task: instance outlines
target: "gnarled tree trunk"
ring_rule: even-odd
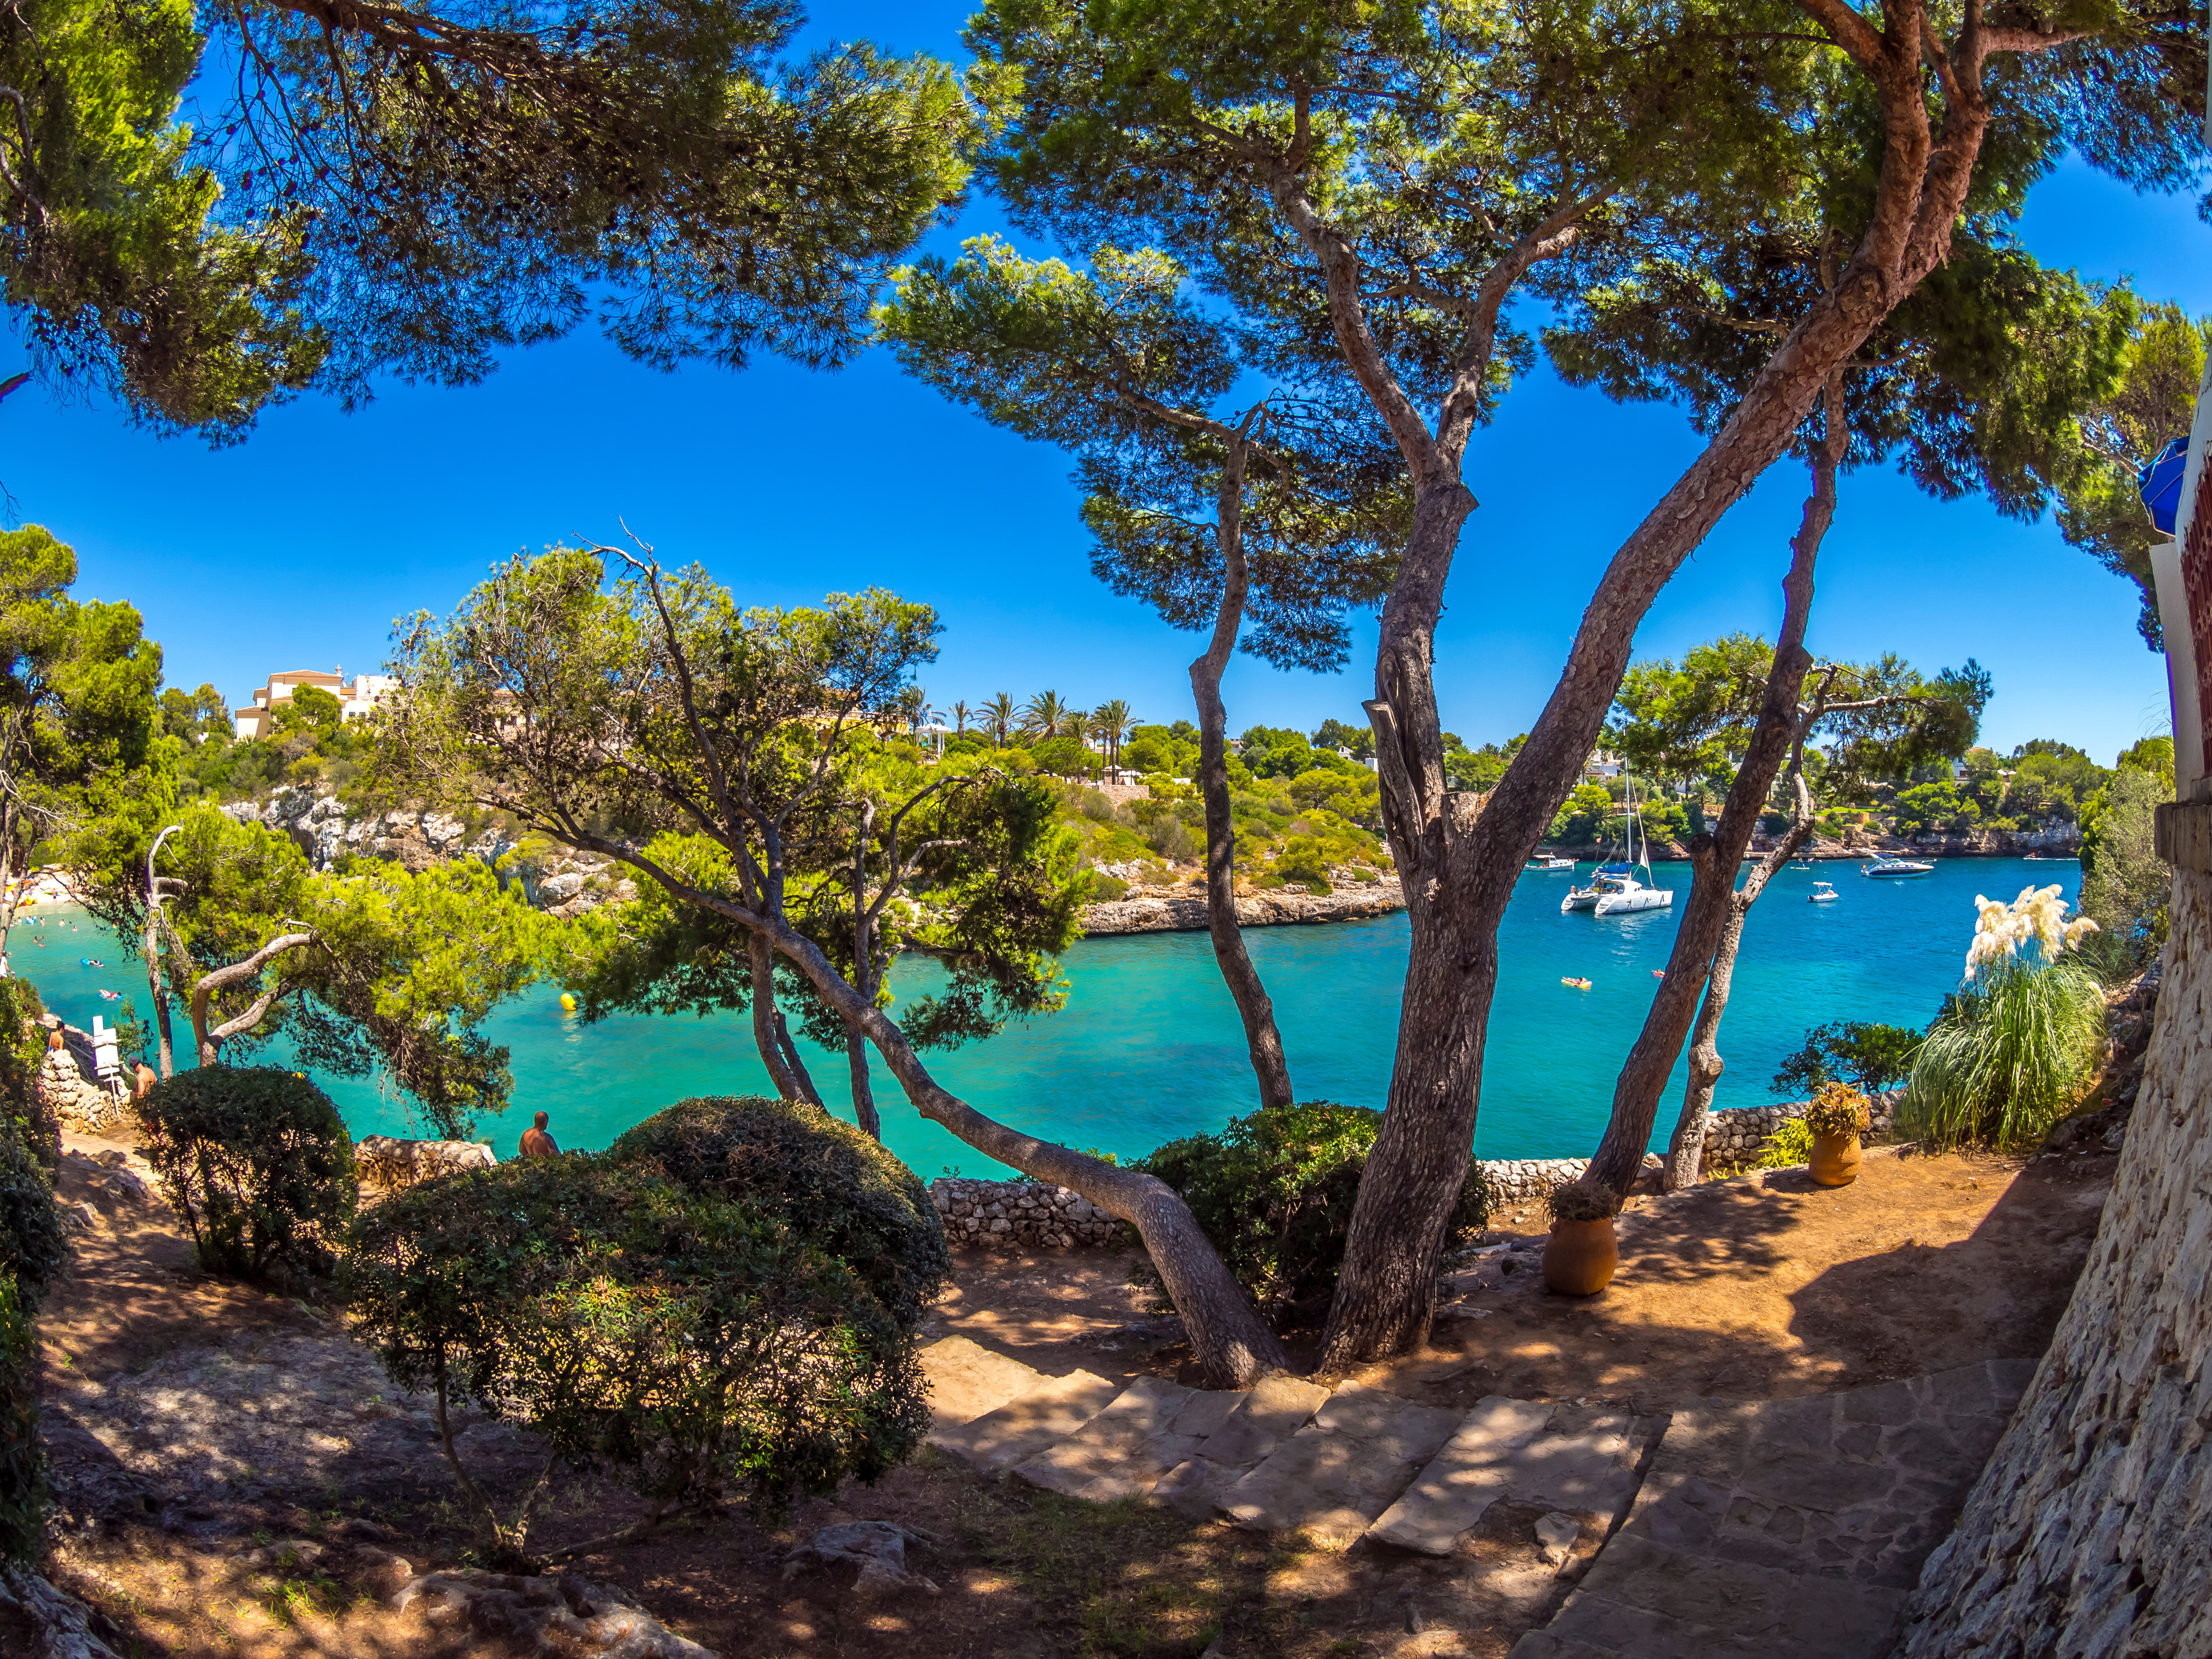
[[[1276,1334],[1258,1315],[1180,1196],[1160,1180],[1025,1134],[983,1115],[937,1084],[898,1025],[842,975],[817,947],[780,918],[767,918],[723,896],[698,890],[630,847],[580,834],[575,842],[626,862],[662,884],[673,897],[724,915],[794,965],[848,1026],[865,1033],[920,1113],[985,1154],[1029,1176],[1070,1188],[1135,1228],[1185,1325],[1194,1352],[1210,1386],[1245,1387],[1268,1373],[1288,1369],[1288,1356]]]
[[[1692,1038],[1685,1099],[1670,1144],[1662,1176],[1663,1189],[1673,1192],[1694,1182],[1699,1172],[1713,1096],[1725,1065],[1717,1047],[1717,1033],[1730,995],[1733,972],[1747,914],[1775,873],[1794,858],[1811,833],[1814,823],[1811,797],[1801,777],[1796,778],[1797,805],[1790,830],[1737,891],[1733,893],[1705,983],[1705,993]]]
[[[1206,826],[1206,869],[1209,934],[1221,974],[1240,1014],[1263,1106],[1289,1105],[1294,1097],[1285,1052],[1268,996],[1243,940],[1235,893],[1235,837],[1227,766],[1225,714],[1219,686],[1238,636],[1249,580],[1242,535],[1243,491],[1250,448],[1241,438],[1232,441],[1218,499],[1217,534],[1224,561],[1224,584],[1213,633],[1206,651],[1191,664],[1189,672],[1200,719],[1200,782]]]

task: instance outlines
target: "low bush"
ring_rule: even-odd
[[[200,1066],[157,1085],[139,1104],[145,1152],[173,1208],[192,1232],[202,1265],[210,1272],[251,1279],[294,1282],[328,1273],[357,1198],[349,1134],[335,1106],[313,1082],[282,1068]]]
[[[1897,1120],[1899,1134],[1940,1147],[1973,1143],[2008,1149],[2031,1146],[2078,1101],[2100,1066],[2104,1051],[2107,1008],[2096,975],[2071,955],[2049,963],[2014,958],[1984,970],[1946,1005],[1918,1051]]]
[[[1237,1279],[1265,1316],[1333,1294],[1340,1268],[1361,1175],[1379,1127],[1380,1115],[1368,1109],[1316,1102],[1261,1110],[1231,1121],[1218,1133],[1194,1135],[1165,1144],[1134,1165],[1177,1190]],[[1479,1231],[1486,1224],[1492,1200],[1486,1181],[1472,1159],[1449,1227],[1453,1238]]]
[[[1784,1120],[1776,1133],[1763,1140],[1752,1167],[1762,1169],[1790,1168],[1807,1164],[1811,1158],[1814,1129],[1802,1117]]]
[[[1836,1079],[1842,1079],[1866,1091],[1884,1090],[1903,1080],[1910,1073],[1923,1036],[1911,1028],[1864,1022],[1831,1022],[1810,1029],[1800,1049],[1784,1060],[1773,1079],[1773,1088],[1789,1096],[1809,1096]]]
[[[24,1306],[34,1310],[69,1253],[49,1175],[12,1122],[0,1122],[0,1270],[12,1276]]]
[[[684,1100],[629,1129],[607,1152],[611,1161],[643,1169],[700,1196],[737,1204],[777,1218],[810,1245],[849,1266],[905,1331],[916,1329],[949,1276],[950,1261],[941,1222],[925,1186],[903,1163],[866,1134],[814,1106],[760,1096]]]
[[[33,1316],[33,1298],[27,1296],[14,1274],[0,1268],[0,1567],[31,1563],[43,1553],[45,1522],[51,1504],[38,1429],[38,1338]]]
[[[495,1564],[520,1564],[543,1481],[507,1522],[471,1475],[447,1431],[451,1407],[464,1401],[535,1431],[558,1457],[623,1475],[647,1501],[647,1514],[631,1528],[560,1552],[573,1556],[641,1535],[665,1519],[741,1492],[772,1517],[798,1495],[830,1493],[846,1478],[873,1479],[916,1450],[929,1424],[925,1384],[908,1334],[854,1271],[796,1233],[775,1207],[706,1199],[643,1169],[586,1154],[508,1162],[407,1190],[362,1215],[348,1245],[343,1284],[357,1336],[374,1350],[394,1383],[432,1395],[447,1455]]]

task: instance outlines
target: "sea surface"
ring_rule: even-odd
[[[1070,991],[1063,1009],[927,1061],[940,1082],[983,1111],[1038,1136],[1130,1157],[1251,1109],[1256,1101],[1238,1020],[1203,933],[1079,941],[1062,960]],[[2075,860],[1955,859],[1918,878],[1869,879],[1843,862],[1781,872],[1751,914],[1719,1044],[1726,1063],[1716,1105],[1748,1106],[1772,1101],[1771,1074],[1815,1024],[1844,1018],[1924,1026],[1960,980],[1979,893],[2006,898],[2056,881],[2072,900],[2081,875]],[[1489,1158],[1588,1156],[1606,1124],[1614,1079],[1656,989],[1676,924],[1673,911],[1603,919],[1559,911],[1569,876],[1524,873],[1501,932],[1501,968],[1486,1057],[1476,1149]],[[513,1051],[514,1104],[476,1128],[505,1158],[539,1109],[563,1147],[594,1149],[659,1109],[689,1096],[763,1091],[767,1084],[742,1012],[698,1018],[617,1016],[588,1025],[562,1012],[556,989],[539,987],[495,1013],[485,1029]],[[1368,921],[1251,929],[1248,946],[1273,998],[1298,1097],[1379,1108],[1385,1103],[1399,1018],[1408,926],[1401,915]],[[98,995],[106,988],[148,1009],[144,971],[132,948],[99,933],[80,911],[64,908],[18,925],[9,945],[15,970],[35,980],[50,1008],[82,1028],[122,1007]],[[887,1144],[921,1175],[1000,1173],[999,1166],[914,1113],[880,1061],[872,1073]],[[421,1133],[402,1098],[370,1079],[319,1078],[357,1133]],[[845,1059],[802,1045],[817,1087],[849,1119]],[[927,959],[908,957],[891,975],[898,996],[928,989],[940,971]],[[1653,1141],[1662,1149],[1681,1095],[1680,1065]],[[1656,881],[1686,898],[1688,866],[1660,865]],[[1832,905],[1807,902],[1820,878],[1841,892]],[[281,1042],[260,1051],[265,1064],[286,1060]]]

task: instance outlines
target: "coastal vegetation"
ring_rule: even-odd
[[[2104,1061],[2106,1012],[2103,987],[2082,959],[2079,946],[2098,927],[2086,916],[2068,921],[2058,886],[2025,890],[2013,902],[1978,898],[1978,915],[1962,986],[1929,1029],[1914,1056],[1899,1119],[1909,1133],[1936,1147],[1972,1143],[2014,1149],[2033,1146],[2079,1100]]]
[[[363,1213],[349,1241],[342,1285],[354,1330],[398,1384],[432,1396],[441,1449],[471,1508],[486,1561],[501,1569],[532,1566],[528,1532],[560,1462],[595,1465],[626,1477],[646,1502],[645,1514],[611,1538],[580,1540],[556,1554],[586,1554],[647,1535],[668,1521],[738,1496],[773,1516],[799,1494],[830,1492],[845,1478],[872,1479],[915,1451],[928,1423],[924,1389],[908,1334],[848,1266],[810,1238],[806,1216],[769,1205],[703,1195],[615,1158],[574,1153],[506,1163],[416,1185]],[[529,1427],[550,1451],[538,1478],[506,1514],[470,1470],[452,1419],[462,1404]]]
[[[1322,1101],[1261,1109],[1231,1121],[1218,1132],[1182,1138],[1158,1146],[1133,1166],[1158,1177],[1179,1193],[1257,1308],[1271,1319],[1324,1312],[1335,1287],[1362,1173],[1379,1127],[1380,1114]],[[1480,1165],[1471,1159],[1450,1223],[1455,1241],[1463,1240],[1486,1227],[1494,1200]]]
[[[336,1108],[320,1089],[300,1074],[279,1068],[204,1066],[158,1084],[138,1105],[143,1149],[172,1209],[189,1229],[203,1267],[208,1273],[296,1285],[328,1277],[355,1210],[357,1193],[351,1135]]]

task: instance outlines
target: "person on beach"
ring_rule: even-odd
[[[547,1130],[549,1113],[541,1110],[536,1114],[533,1127],[525,1132],[520,1139],[520,1151],[521,1156],[526,1158],[546,1157],[558,1155],[559,1148]]]

